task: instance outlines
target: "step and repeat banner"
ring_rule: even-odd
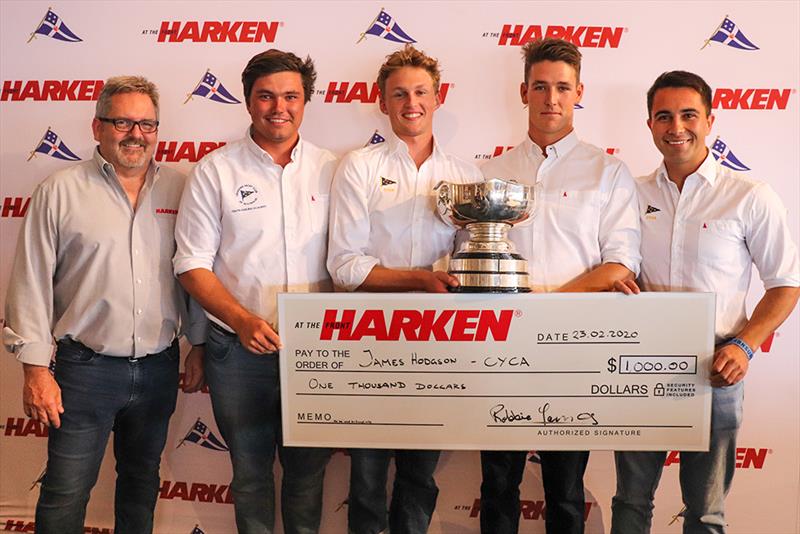
[[[585,95],[574,116],[578,136],[625,160],[634,175],[648,174],[661,161],[646,125],[646,90],[659,73],[677,68],[701,74],[713,88],[716,120],[709,145],[722,164],[768,182],[784,199],[796,242],[800,217],[798,87],[800,83],[799,3],[795,2],[400,2],[191,2],[11,1],[0,2],[0,301],[4,301],[17,235],[35,185],[56,170],[91,157],[95,145],[89,128],[103,80],[113,75],[142,74],[158,84],[161,94],[161,122],[156,160],[186,172],[206,153],[242,136],[249,124],[239,78],[250,56],[274,47],[313,57],[319,76],[300,131],[308,139],[339,154],[383,139],[390,126],[377,107],[376,73],[385,56],[409,41],[441,60],[443,104],[434,118],[436,137],[445,150],[479,165],[523,140],[528,116],[518,97],[523,70],[519,46],[544,35],[566,39],[581,47]],[[748,372],[744,422],[736,455],[737,471],[726,506],[730,533],[790,534],[800,530],[799,320],[796,312],[762,347]],[[180,395],[163,458],[155,531],[164,534],[226,534],[234,532],[229,459],[205,392]],[[5,352],[0,359],[0,531],[34,532],[33,516],[46,456],[47,429],[24,416],[21,403],[22,367]],[[431,533],[478,533],[480,469],[478,452],[444,452],[436,474],[441,490]],[[611,452],[593,452],[586,477],[587,533],[607,533],[615,478]],[[346,532],[348,456],[337,450],[327,471],[322,532],[333,534]],[[680,533],[679,453],[670,452],[657,495],[653,533]],[[522,489],[521,533],[544,533],[544,499],[537,451],[531,450]],[[113,525],[113,455],[109,450],[88,509],[86,532],[111,533]],[[761,296],[759,280],[754,276],[750,306]],[[91,197],[82,209],[92,210]]]

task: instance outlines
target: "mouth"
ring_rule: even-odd
[[[287,124],[287,123],[291,122],[290,119],[278,117],[269,117],[271,118],[267,118],[267,120],[270,124],[279,125]]]
[[[422,117],[424,113],[418,112],[405,112],[407,113],[402,113],[401,115],[404,119],[411,120],[416,120]]]
[[[120,144],[120,148],[127,150],[135,150],[142,149],[142,150],[147,146],[143,143],[138,141],[132,140],[123,140]]]
[[[669,139],[665,139],[664,141],[667,145],[674,146],[680,146],[688,143],[692,140],[690,139],[681,139],[675,140]]]

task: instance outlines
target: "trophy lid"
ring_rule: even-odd
[[[469,183],[456,183],[440,181],[434,189],[438,191],[437,210],[442,218],[460,226],[475,222],[497,222],[515,225],[529,218],[533,210],[534,188],[517,182],[500,178],[491,178],[481,182]]]

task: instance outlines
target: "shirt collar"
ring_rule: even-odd
[[[117,179],[116,171],[113,165],[104,158],[99,151],[99,145],[97,145],[93,154],[93,160],[95,163],[102,176],[108,179],[112,178]],[[145,182],[156,181],[159,175],[160,165],[153,159],[150,160],[145,178]]]
[[[579,141],[574,130],[558,141],[544,148],[548,155],[557,158],[562,158],[571,151],[574,147],[578,145]],[[542,159],[542,147],[540,147],[530,139],[530,136],[526,135],[524,142],[527,154],[534,156],[538,159]]]
[[[709,149],[707,156],[695,172],[689,176],[697,175],[713,186],[716,181],[718,168],[715,160],[710,150]],[[656,172],[656,181],[658,186],[662,187],[666,185],[670,182],[663,159],[660,165]]]
[[[390,131],[385,137],[386,141],[385,142],[390,153],[399,155],[403,154],[410,157],[407,144],[392,131]],[[439,158],[441,157],[441,149],[434,134],[433,139],[433,150],[430,159]]]
[[[247,128],[245,135],[245,142],[248,148],[257,158],[268,160],[271,164],[276,165],[271,155],[254,141],[251,134],[252,125]],[[291,154],[291,159],[290,163],[298,161],[302,153],[302,148],[303,142],[302,137],[298,132],[298,141],[293,148]]]

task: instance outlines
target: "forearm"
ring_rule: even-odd
[[[392,292],[421,291],[425,290],[424,278],[432,273],[428,271],[414,270],[404,270],[390,269],[379,265],[375,265],[362,283],[357,289],[357,291],[375,292]]]
[[[178,276],[178,280],[187,292],[207,311],[238,332],[238,325],[253,314],[243,307],[224,286],[212,271],[205,269],[200,268],[187,271]]]
[[[624,266],[618,263],[605,263],[580,276],[557,289],[556,292],[600,292],[613,290],[615,282],[622,280],[632,280],[634,277],[634,273]]]
[[[755,350],[787,319],[796,305],[800,296],[800,288],[794,287],[777,287],[768,290],[757,304],[750,318],[743,329],[735,336],[743,341],[750,347]]]

